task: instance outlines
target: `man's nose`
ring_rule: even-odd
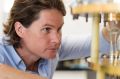
[[[60,37],[61,39],[60,34],[53,34],[51,37],[51,42],[54,43],[59,44],[60,42]]]

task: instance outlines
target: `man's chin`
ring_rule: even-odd
[[[56,58],[56,54],[54,55],[52,55],[48,57],[48,59],[52,59]]]

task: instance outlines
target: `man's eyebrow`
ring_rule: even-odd
[[[48,24],[43,25],[45,26],[49,26],[54,27],[54,25]],[[59,27],[61,27],[65,24],[63,22]]]
[[[48,24],[43,25],[45,26],[49,26],[54,27],[54,25]]]

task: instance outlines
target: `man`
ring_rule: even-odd
[[[12,9],[11,7],[10,15],[7,21],[4,25],[4,30],[5,36],[0,38],[0,63],[13,67],[19,70],[37,74],[43,77],[50,79],[52,79],[53,74],[56,68],[58,61],[64,60],[75,59],[82,57],[88,56],[90,55],[90,51],[91,39],[85,38],[72,38],[66,37],[62,39],[61,36],[62,36],[61,31],[62,27],[64,23],[64,19],[63,19],[66,13],[64,6],[61,0],[15,0]],[[101,49],[106,53],[106,49]],[[101,40],[105,42],[107,41],[103,40]]]

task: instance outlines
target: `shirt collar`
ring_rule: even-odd
[[[19,65],[22,61],[22,60],[18,54],[17,53],[13,46],[12,47],[13,51],[12,51],[11,55],[13,59],[13,60],[18,67]]]
[[[10,46],[12,50],[12,52],[10,49],[11,53],[11,57],[16,65],[17,66],[21,69],[24,70],[26,70],[26,67],[24,62],[21,58],[16,51],[13,46]],[[39,62],[39,66],[48,64],[49,60],[45,59],[40,59]]]
[[[2,39],[3,43],[7,46],[6,47],[10,54],[9,54],[16,65],[18,65],[21,61],[22,60],[19,55],[18,55],[16,51],[12,45],[8,45],[10,44],[5,40],[8,40],[10,38],[6,36],[3,36]]]

